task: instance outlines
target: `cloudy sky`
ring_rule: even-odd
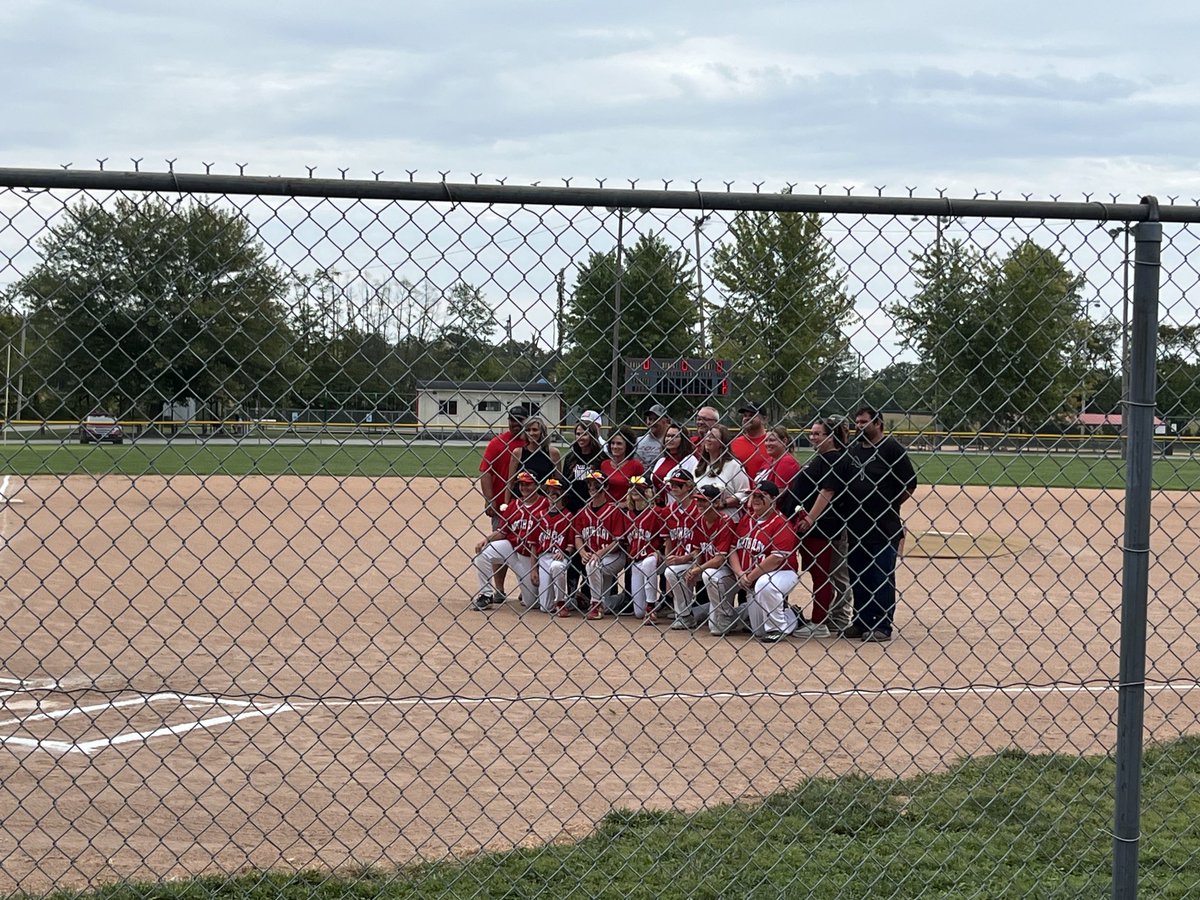
[[[1195,57],[1200,8],[1189,2],[1089,0],[774,2],[500,0],[410,0],[404,3],[114,0],[5,0],[0,5],[1,165],[129,168],[136,157],[144,170],[202,171],[302,175],[313,165],[318,176],[367,178],[468,181],[478,172],[486,180],[627,184],[685,187],[698,178],[704,188],[824,190],[960,196],[999,191],[1001,196],[1136,201],[1144,192],[1189,203],[1200,196],[1200,76]],[[346,223],[345,240],[329,239],[326,258],[311,239],[288,264],[348,267],[362,277],[467,278],[482,286],[520,336],[552,335],[554,274],[614,242],[615,224],[600,211],[586,210],[555,225],[534,212],[524,224],[490,211],[454,225],[443,245],[423,234],[393,241],[394,256],[363,235],[380,222]],[[934,239],[934,225],[901,217],[875,235],[879,247],[860,246],[844,228],[838,250],[857,298],[856,350],[875,366],[897,353],[887,306],[912,292],[908,259]],[[1102,230],[1078,227],[1034,236],[1047,246],[1057,242],[1088,275],[1098,319],[1120,311],[1123,255]],[[655,219],[690,253],[691,218]],[[995,236],[955,221],[949,232],[987,242]],[[1196,279],[1190,275],[1174,288],[1184,298]],[[383,227],[383,245],[402,226]],[[709,248],[722,238],[709,224]]]
[[[441,179],[470,180],[469,172],[526,181],[561,177],[722,182],[841,186],[1002,191],[1007,195],[1083,192],[1200,196],[1200,102],[1195,47],[1200,8],[1185,2],[946,2],[942,0],[827,2],[570,2],[563,0],[374,3],[118,0],[6,0],[0,7],[0,47],[3,166],[92,166],[106,156],[109,168],[129,168],[130,156],[160,170],[169,157],[181,171],[234,171],[237,162],[256,174],[296,174],[315,164],[318,175],[385,173],[384,177]]]

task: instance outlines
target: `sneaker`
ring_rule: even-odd
[[[881,631],[868,631],[863,634],[861,640],[865,643],[873,642],[878,643],[883,643],[891,641],[892,635]]]
[[[724,637],[734,633],[739,629],[739,624],[737,621],[722,625],[716,625],[710,624],[709,627],[710,634],[720,637]]]
[[[648,611],[642,619],[642,624],[645,626],[655,626],[658,624],[656,616],[653,611]]]
[[[670,626],[670,630],[688,630],[692,627],[686,619],[682,618],[675,618]]]
[[[840,631],[840,636],[849,639],[861,639],[864,635],[864,631],[856,626],[852,625]]]
[[[495,599],[494,595],[486,593],[481,593],[476,597],[472,603],[472,608],[479,611],[487,611],[495,603]]]
[[[557,617],[562,618],[571,618],[571,609],[569,605],[563,602],[558,608],[557,613]]]
[[[786,636],[782,631],[766,631],[760,638],[760,642],[771,644],[779,642]]]
[[[593,604],[585,617],[589,620],[598,620],[603,618],[604,614],[602,608],[599,604]]]
[[[831,636],[831,632],[828,626],[823,623],[817,623],[809,622],[795,628],[794,635],[801,638],[827,638]]]
[[[496,592],[492,597],[492,605],[498,605],[506,603],[508,598],[503,592]]]

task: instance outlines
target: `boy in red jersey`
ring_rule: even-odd
[[[695,590],[684,582],[684,575],[692,565],[698,552],[692,541],[695,521],[699,514],[693,496],[695,492],[694,475],[689,471],[680,469],[671,474],[667,481],[667,489],[672,502],[667,508],[667,515],[665,524],[663,568],[667,594],[672,598],[676,620],[692,608]]]
[[[504,600],[493,592],[493,580],[497,569],[503,566],[510,566],[518,577],[523,606],[529,607],[535,603],[536,589],[532,576],[535,549],[533,537],[546,506],[545,498],[538,496],[536,478],[526,471],[517,476],[519,498],[500,505],[498,511],[499,523],[495,530],[476,545],[474,564],[479,576],[479,592],[472,605],[475,610],[485,611]]]
[[[798,581],[796,552],[798,539],[791,525],[774,506],[780,490],[773,482],[765,481],[751,491],[749,501],[750,515],[730,560],[738,585],[748,591],[749,623],[753,634],[764,642],[773,643],[793,633],[800,621],[785,599]]]
[[[736,590],[736,578],[728,560],[736,540],[735,525],[729,517],[720,512],[718,505],[722,497],[722,490],[716,485],[704,485],[697,491],[696,500],[699,512],[693,531],[693,544],[697,549],[697,558],[683,576],[689,586],[702,582],[709,602],[707,620],[710,633],[724,637],[739,626],[732,600]]]
[[[629,524],[627,515],[610,501],[606,477],[598,471],[588,475],[589,503],[576,514],[574,521],[575,542],[588,579],[591,599],[587,619],[601,619],[606,605],[612,610],[616,603],[611,596],[617,577],[625,564],[625,557],[620,546]]]
[[[549,502],[539,523],[535,544],[538,552],[537,563],[534,572],[534,582],[538,590],[538,608],[545,613],[557,613],[563,617],[569,617],[570,613],[567,603],[567,574],[570,563],[569,556],[575,552],[572,514],[562,506],[564,484],[553,476],[543,482],[542,488]]]
[[[629,489],[626,495],[626,511],[631,523],[623,541],[631,568],[633,614],[649,625],[656,624],[655,614],[658,574],[661,561],[662,537],[665,524],[665,511],[653,503],[655,490],[651,481],[643,476],[632,476],[629,481]]]

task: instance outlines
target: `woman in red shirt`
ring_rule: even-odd
[[[776,426],[767,430],[764,436],[763,449],[768,459],[767,463],[757,472],[753,479],[753,485],[758,486],[767,480],[773,483],[780,489],[782,502],[786,490],[790,487],[795,477],[801,470],[800,464],[790,452],[791,438],[785,426]],[[789,517],[793,510],[780,504],[780,512]]]
[[[606,479],[608,494],[613,503],[621,506],[629,486],[629,479],[635,476],[645,476],[644,465],[631,455],[635,442],[634,434],[628,426],[620,426],[610,429],[607,447],[609,458],[602,461],[600,468]]]

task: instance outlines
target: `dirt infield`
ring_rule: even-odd
[[[689,808],[765,794],[809,776],[854,772],[890,778],[941,768],[966,755],[1012,748],[1073,753],[1107,752],[1114,742],[1121,551],[1120,499],[1100,490],[923,487],[908,516],[909,529],[996,535],[1020,552],[980,558],[905,558],[900,567],[899,637],[888,646],[833,640],[763,644],[641,627],[626,618],[593,623],[518,612],[511,603],[486,615],[466,610],[475,583],[464,549],[480,535],[478,495],[467,479],[198,477],[41,477],[25,483],[19,504],[0,507],[4,582],[0,590],[0,666],[1,888],[37,891],[133,877],[154,879],[242,869],[391,864],[582,834],[613,807]],[[1190,493],[1156,496],[1146,722],[1151,736],[1165,740],[1196,729],[1195,661],[1198,499]]]

